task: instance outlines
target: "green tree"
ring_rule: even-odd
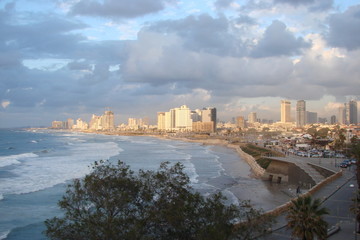
[[[353,156],[356,160],[356,174],[358,189],[357,189],[355,198],[353,199],[354,205],[353,205],[351,210],[353,211],[356,216],[357,221],[358,223],[358,227],[357,231],[360,232],[360,143],[357,139],[356,141],[353,141],[351,145],[351,150],[352,158]]]
[[[344,146],[344,145],[346,138],[345,133],[345,129],[339,127],[341,126],[337,125],[333,130],[334,138],[334,149],[337,150],[341,150]]]
[[[298,237],[304,240],[312,240],[316,236],[320,239],[326,239],[327,235],[327,222],[323,219],[323,215],[328,214],[328,210],[325,208],[320,208],[320,204],[321,204],[319,199],[312,200],[311,196],[306,196],[304,197],[300,197],[295,200],[292,200],[292,204],[288,212],[287,218],[288,224],[286,225],[292,229],[292,234],[294,237]]]
[[[185,239],[228,239],[235,236],[246,236],[241,239],[254,239],[272,224],[272,218],[268,216],[262,216],[262,211],[252,208],[249,204],[233,205],[226,205],[224,197],[220,194],[205,198],[191,188],[189,178],[183,171],[184,167],[179,163],[170,167],[168,163],[162,163],[157,171],[140,171],[136,174],[127,166],[119,161],[117,165],[106,162],[95,163],[92,172],[83,179],[75,179],[69,186],[59,205],[65,213],[63,217],[55,217],[45,221],[46,229],[45,234],[51,239],[65,240],[100,239],[104,240],[127,239]],[[242,225],[249,226],[245,229],[252,229],[251,234],[245,231]],[[233,224],[240,221],[240,224]]]
[[[317,131],[317,135],[321,138],[327,138],[328,136],[329,131],[330,133],[330,129],[326,127],[324,128],[322,128]]]

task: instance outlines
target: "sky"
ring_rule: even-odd
[[[165,111],[185,104],[192,109],[216,106],[218,118],[226,122],[237,116],[247,116],[249,112],[257,112],[258,118],[280,120],[280,99],[291,100],[294,117],[296,100],[306,100],[308,111],[317,112],[319,117],[329,117],[337,113],[337,107],[347,101],[360,99],[360,1],[350,0],[133,0],[0,0],[0,127],[49,126],[53,120],[64,120],[71,118],[89,121],[92,114],[101,115],[108,107],[115,113],[116,123],[126,123],[129,117],[138,118],[149,117],[155,125],[157,112]]]

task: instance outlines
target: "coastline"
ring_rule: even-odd
[[[177,141],[182,142],[195,143],[209,146],[211,151],[215,151],[220,158],[218,160],[224,169],[220,176],[208,180],[211,185],[224,190],[226,195],[231,202],[235,201],[250,200],[254,207],[263,209],[265,211],[271,210],[289,201],[291,197],[285,192],[288,192],[289,185],[281,184],[283,185],[269,183],[269,182],[261,180],[261,175],[255,172],[253,169],[260,168],[253,157],[245,153],[243,153],[239,145],[232,144],[230,139],[224,139],[195,136],[195,138],[180,136],[161,135],[148,133],[149,134],[124,134],[117,132],[82,131],[71,131],[81,133],[105,135],[149,137],[161,140]],[[228,157],[223,157],[224,155],[229,154]]]
[[[162,139],[179,140],[177,141],[193,142],[200,143],[204,145],[217,145],[226,147],[235,150],[235,151],[241,160],[243,160],[249,165],[251,169],[252,177],[258,178],[260,179],[263,175],[265,171],[256,161],[253,156],[250,155],[244,152],[239,145],[232,144],[227,140],[212,138],[213,139],[206,138],[208,139],[191,139],[184,137],[161,136],[154,135],[149,135],[149,136],[158,138]]]
[[[186,142],[190,142],[199,143],[204,145],[223,146],[234,150],[239,158],[239,160],[243,160],[250,166],[251,172],[251,177],[261,179],[265,171],[256,161],[254,157],[244,152],[239,145],[232,144],[228,140],[216,138],[208,138],[210,137],[202,138],[197,138],[197,139],[185,137],[173,136],[167,135],[157,134],[142,132],[107,132],[87,130],[70,130],[68,131],[96,134],[108,135],[127,136],[144,136],[157,138],[166,140],[166,139]]]

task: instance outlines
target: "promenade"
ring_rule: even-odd
[[[352,204],[351,199],[354,197],[354,193],[357,188],[355,173],[356,167],[354,166],[344,169],[340,169],[335,166],[335,159],[314,159],[300,158],[304,161],[308,161],[314,164],[322,165],[337,171],[343,171],[342,176],[327,184],[311,196],[314,198],[318,198],[322,200],[322,206],[327,208],[330,214],[325,216],[325,220],[329,223],[329,227],[336,226],[340,227],[339,231],[328,238],[332,240],[341,239],[360,239],[360,235],[355,235],[355,227],[356,222],[354,214],[349,211]],[[277,223],[272,226],[273,232],[258,239],[271,240],[293,239],[291,236],[291,230],[286,227],[287,222],[286,219],[287,211],[276,218]],[[294,161],[300,161],[297,157]],[[336,162],[341,162],[338,158]]]

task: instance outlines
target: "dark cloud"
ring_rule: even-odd
[[[327,10],[332,8],[333,4],[333,0],[274,0],[274,3],[277,4],[287,4],[296,7],[301,6],[305,6],[309,7],[309,10],[312,11],[322,11]]]
[[[249,0],[247,5],[233,16],[203,14],[188,16],[181,19],[146,23],[135,40],[98,41],[86,38],[82,31],[90,27],[79,19],[91,24],[92,18],[69,15],[46,14],[42,12],[17,12],[15,4],[11,4],[0,11],[0,100],[10,104],[0,109],[0,120],[7,119],[8,125],[12,125],[10,116],[24,116],[22,122],[29,122],[32,118],[34,123],[48,125],[53,119],[63,120],[69,117],[76,118],[91,113],[101,114],[104,107],[108,106],[119,115],[132,114],[132,118],[143,112],[149,115],[177,106],[179,102],[186,103],[191,107],[216,106],[224,113],[225,107],[241,98],[282,97],[293,99],[319,99],[325,95],[337,96],[358,95],[359,89],[358,83],[360,55],[359,42],[359,6],[349,8],[346,12],[331,15],[329,19],[329,31],[325,38],[334,47],[342,47],[352,51],[329,49],[317,32],[307,36],[313,43],[307,42],[290,31],[287,26],[302,30],[303,24],[290,25],[285,19],[288,6],[280,7],[285,4],[300,8],[304,13],[314,8],[325,9],[331,1],[292,1],[278,0],[275,8],[272,1]],[[169,1],[127,1],[125,7],[125,1],[98,1],[97,10],[95,0],[89,0],[82,13],[78,8],[86,1],[80,1],[70,10],[79,15],[92,15],[115,18],[140,16],[152,12],[161,11]],[[275,21],[266,29],[261,28],[268,19],[251,18],[262,13],[267,14],[272,7],[284,15],[283,22]],[[215,1],[219,9],[229,7],[232,1]],[[59,64],[57,68],[46,68],[54,63]],[[299,36],[304,36],[304,32],[298,32]]]
[[[198,16],[189,16],[183,19],[171,21],[165,21],[159,22],[147,28],[150,31],[155,31],[163,33],[174,33],[183,39],[185,47],[190,50],[200,52],[205,52],[217,55],[225,56],[230,55],[235,56],[244,55],[244,47],[240,39],[237,39],[234,34],[229,33],[230,28],[228,19],[226,17],[222,16],[215,18],[206,14],[203,14]]]
[[[125,0],[106,0],[102,1],[92,0],[81,0],[75,4],[72,8],[71,13],[77,15],[84,15],[97,16],[108,17],[129,18],[133,18],[141,16],[152,13],[158,12],[164,9],[167,3],[173,2],[173,0],[130,0],[132,1]]]
[[[72,33],[75,30],[84,29],[87,25],[74,21],[66,20],[61,18],[46,16],[37,16],[35,19],[28,15],[30,23],[22,24],[17,24],[6,21],[2,21],[0,17],[0,50],[5,49],[16,49],[17,51],[21,51],[21,56],[25,58],[37,58],[55,56],[63,57],[68,55],[77,51],[79,42],[86,39],[80,34]]]
[[[328,41],[331,46],[340,47],[350,50],[358,49],[360,46],[360,5],[356,5],[358,6],[353,6],[348,8],[344,13],[340,13],[331,15],[329,19],[329,31],[326,37]]]
[[[235,20],[236,24],[242,24],[253,25],[257,25],[257,21],[256,19],[246,15],[242,15],[238,16]]]
[[[228,8],[231,4],[232,2],[233,4],[234,0],[216,0],[214,4],[217,9],[221,9]]]
[[[284,56],[290,56],[300,54],[302,49],[310,47],[310,44],[305,42],[301,37],[296,38],[293,33],[286,29],[286,25],[282,22],[277,20],[272,22],[272,23],[266,30],[263,37],[254,49],[251,54],[254,57]]]

